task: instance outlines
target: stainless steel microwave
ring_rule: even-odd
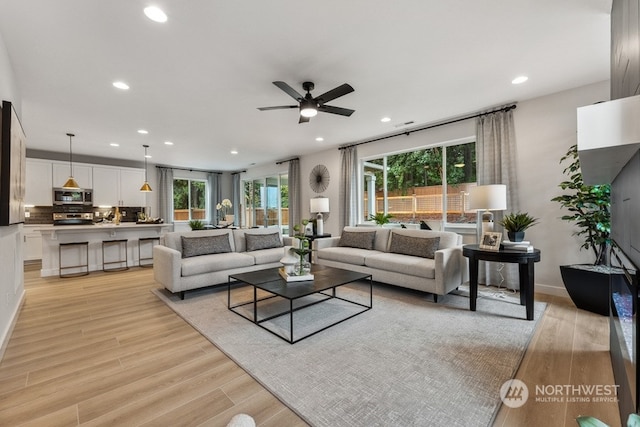
[[[57,188],[53,188],[53,205],[86,205],[93,206],[92,189],[75,189]]]

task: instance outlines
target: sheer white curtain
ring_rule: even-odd
[[[163,218],[165,223],[173,223],[173,170],[170,168],[162,167],[158,167],[158,210],[159,208],[158,217]]]
[[[506,111],[498,111],[478,117],[476,124],[477,178],[479,185],[496,184],[505,184],[507,191],[507,212],[517,212],[519,207],[515,167],[516,157],[516,146],[513,116],[513,109]],[[497,285],[515,289],[519,288],[518,268],[516,264],[505,264],[489,262],[481,262],[479,270],[479,283]],[[496,230],[501,229],[497,222],[503,217],[503,212],[493,212]]]
[[[301,202],[300,169],[299,159],[293,159],[289,161],[288,174],[289,218],[288,227],[289,225],[289,235],[294,235],[294,226],[301,223],[302,219]]]
[[[351,226],[357,223],[357,146],[351,146],[341,149],[341,170],[339,196],[339,207],[340,211],[339,220],[339,225],[340,233],[345,226]]]

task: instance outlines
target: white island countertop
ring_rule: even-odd
[[[99,223],[92,225],[52,225],[48,224],[32,228],[33,231],[39,231],[42,236],[42,263],[41,276],[45,277],[59,275],[60,257],[62,257],[65,265],[79,265],[85,261],[87,255],[78,250],[67,250],[64,254],[59,252],[60,243],[88,242],[89,271],[98,271],[103,269],[103,247],[102,242],[108,240],[127,240],[126,258],[130,267],[137,266],[140,256],[147,257],[151,256],[151,246],[146,246],[139,251],[139,239],[144,238],[158,237],[173,230],[173,224],[163,224],[125,222],[118,225],[112,223],[106,224]],[[124,254],[118,255],[118,247],[109,249],[109,253],[105,253],[105,259],[120,259]]]

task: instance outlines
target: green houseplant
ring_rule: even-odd
[[[373,221],[378,225],[381,226],[390,222],[390,219],[394,216],[390,214],[386,214],[382,212],[378,212],[374,215],[369,215],[368,220]]]
[[[591,250],[594,256],[594,261],[591,266],[579,265],[560,266],[563,281],[571,298],[577,307],[604,315],[609,315],[609,284],[611,271],[606,265],[607,259],[606,255],[610,240],[610,188],[609,184],[601,185],[585,185],[583,179],[579,161],[577,145],[573,145],[561,159],[559,163],[570,162],[563,172],[568,178],[558,185],[565,193],[550,200],[560,203],[561,207],[566,209],[570,212],[560,218],[576,224],[577,229],[573,234],[584,239],[579,249]]]
[[[191,230],[200,230],[204,229],[204,224],[202,221],[198,220],[190,220],[189,223]]]
[[[515,242],[522,241],[524,238],[525,230],[538,223],[539,219],[532,216],[527,213],[518,212],[516,213],[511,213],[504,215],[502,220],[498,222],[507,232],[509,240]]]

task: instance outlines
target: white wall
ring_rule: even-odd
[[[559,270],[559,265],[592,261],[590,253],[579,250],[581,241],[572,236],[575,227],[559,218],[566,212],[561,211],[558,204],[549,200],[560,193],[558,185],[564,178],[559,160],[576,140],[576,108],[609,98],[609,82],[603,82],[518,103],[514,115],[517,145],[517,173],[520,209],[540,218],[540,224],[527,231],[527,239],[542,251],[541,262],[535,265],[537,291],[561,295],[565,294]],[[472,137],[475,135],[475,120],[469,120],[455,124],[413,133],[359,146],[358,157],[363,158]],[[309,188],[309,171],[317,164],[324,164],[329,169],[331,178],[327,190],[322,194],[330,199],[331,214],[324,231],[339,236],[337,212],[339,196],[340,151],[333,148],[300,158],[301,168],[303,214],[309,213],[308,200],[317,195]],[[250,169],[243,175],[244,179],[287,172],[287,164],[280,165],[270,164]]]
[[[14,322],[17,318],[19,308],[24,297],[24,282],[21,225],[0,227],[0,283],[0,359],[2,356]],[[21,117],[21,100],[14,74],[2,36],[0,34],[0,100],[6,100],[12,102],[19,117]],[[28,128],[24,131],[28,136]]]

